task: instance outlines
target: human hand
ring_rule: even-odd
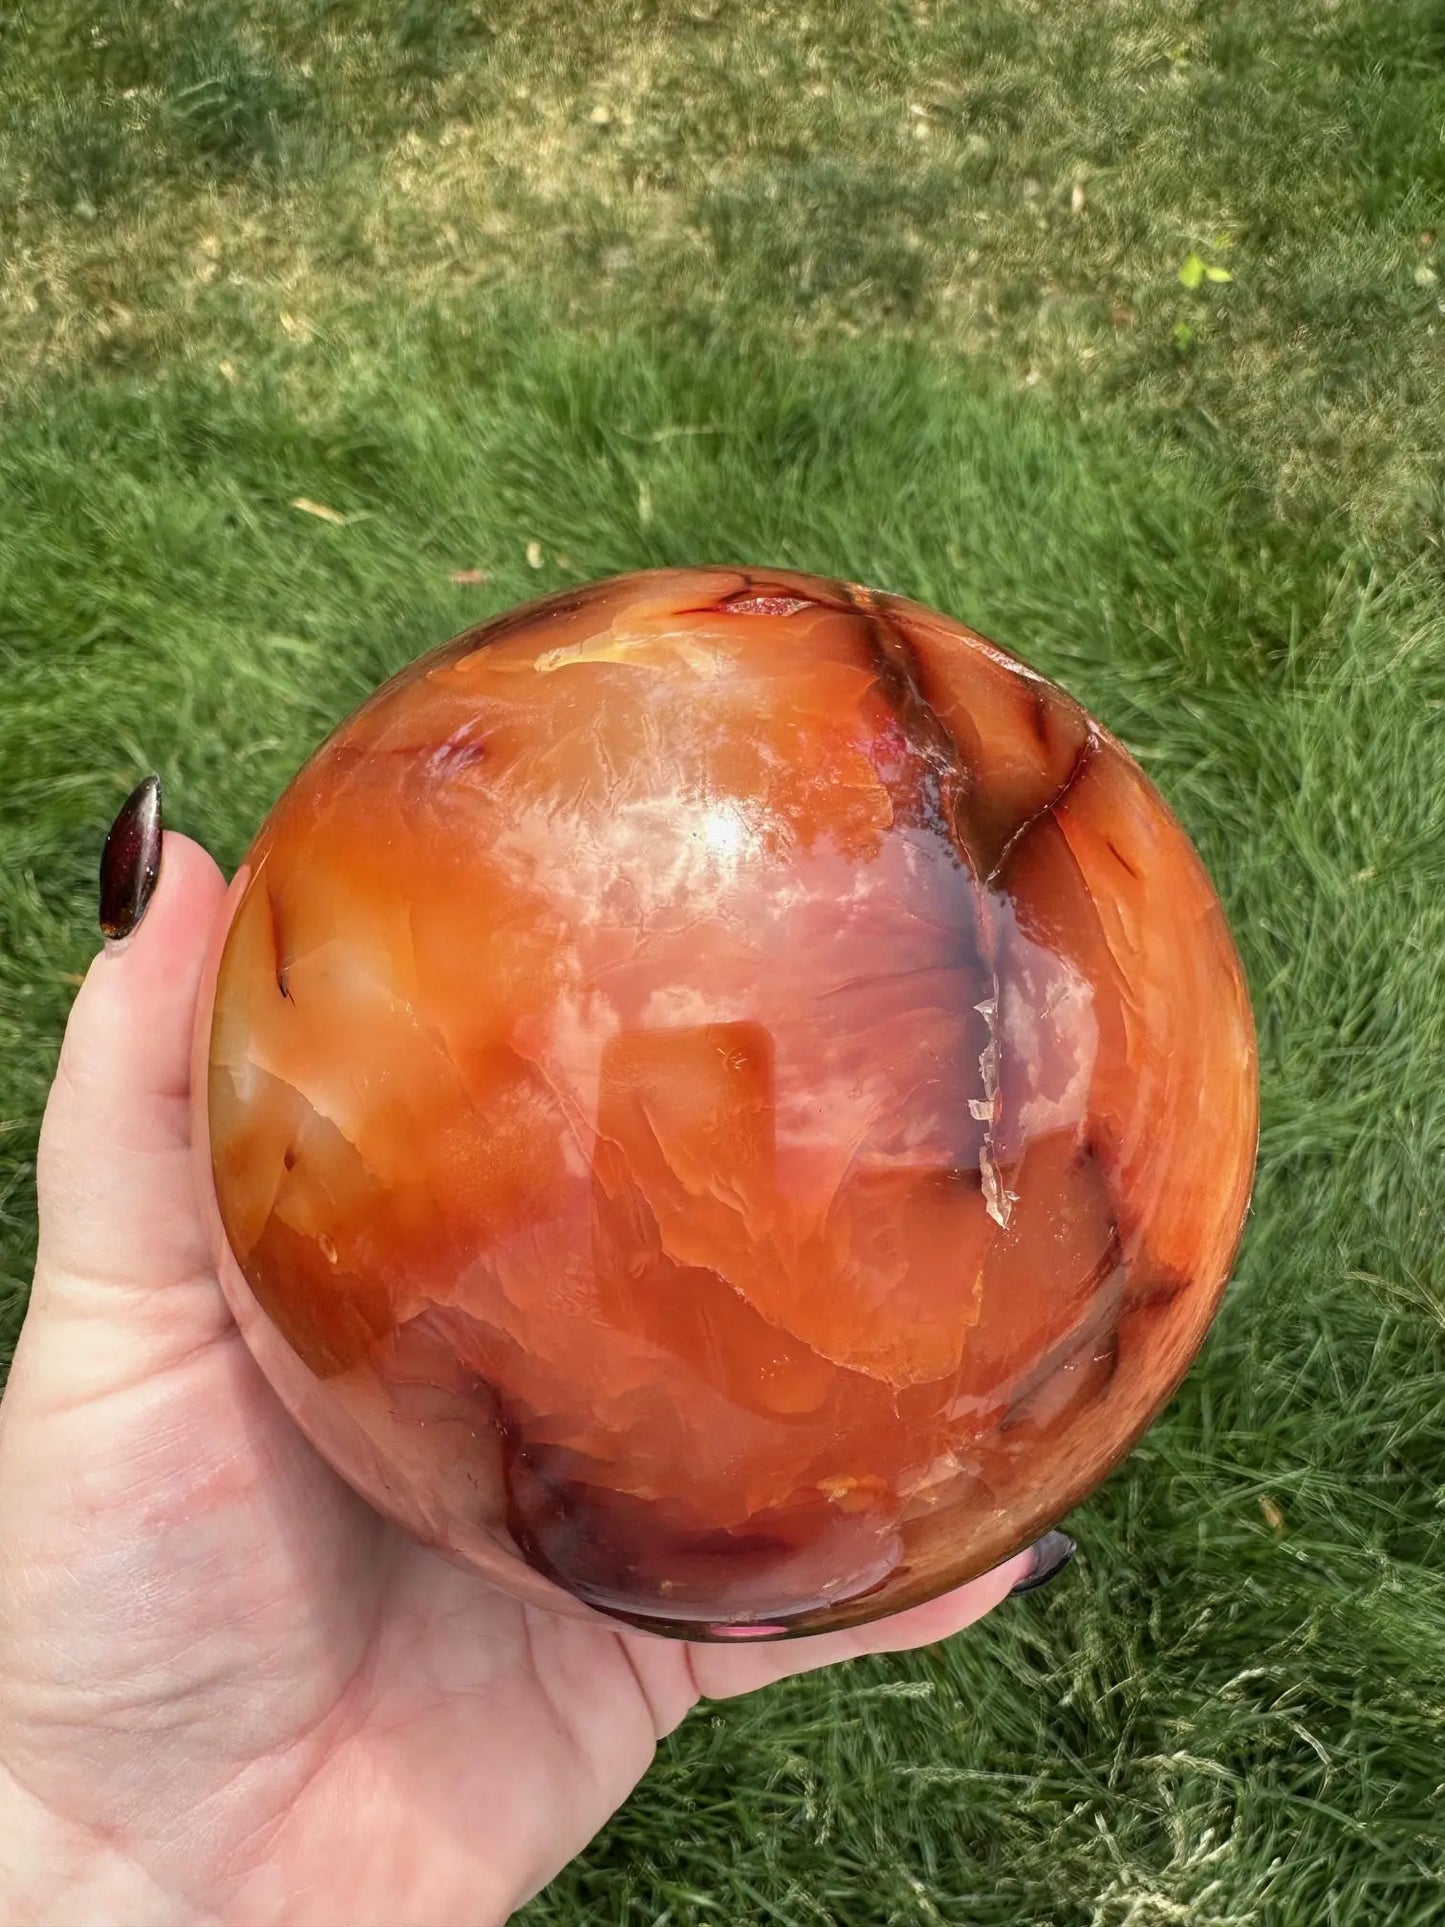
[[[221,1293],[193,1189],[187,1069],[203,955],[225,891],[219,870],[197,844],[169,834],[147,910],[144,833],[122,886],[145,919],[127,943],[96,958],[74,1003],[43,1126],[39,1164],[40,1242],[33,1297],[0,1415],[0,1912],[13,1927],[146,1927],[215,1922],[230,1927],[481,1927],[503,1920],[586,1844],[642,1777],[658,1744],[702,1697],[725,1698],[858,1654],[898,1651],[947,1637],[1064,1565],[1073,1545],[1059,1533],[956,1592],[870,1627],[779,1644],[688,1645],[528,1608],[413,1542],[376,1516],[313,1452],[272,1394],[239,1338]]]

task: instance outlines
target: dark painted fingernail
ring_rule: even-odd
[[[1040,1589],[1049,1583],[1069,1565],[1077,1551],[1076,1542],[1063,1532],[1052,1530],[1037,1541],[1034,1547],[1034,1565],[1029,1575],[1011,1588],[1010,1596],[1020,1595]]]
[[[122,807],[107,836],[100,864],[99,923],[108,951],[121,945],[134,933],[147,910],[159,876],[163,822],[160,778],[152,774],[135,788]]]

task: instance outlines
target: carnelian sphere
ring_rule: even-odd
[[[549,597],[475,629],[403,670],[330,737],[281,796],[238,874],[198,1033],[198,1119],[229,1300],[264,1371],[316,1446],[382,1513],[528,1599],[696,1638],[807,1632],[869,1620],[968,1579],[1026,1544],[1106,1475],[1176,1387],[1219,1302],[1246,1208],[1258,1127],[1254,1033],[1239,964],[1215,892],[1185,835],[1133,760],[1078,704],[1016,658],[946,617],[889,595],[793,573],[714,568],[633,575]]]

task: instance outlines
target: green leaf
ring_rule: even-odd
[[[1195,330],[1188,322],[1180,320],[1173,329],[1173,340],[1176,347],[1181,350],[1188,349],[1195,337]]]
[[[1232,271],[1216,265],[1207,265],[1204,270],[1206,276],[1209,281],[1215,283],[1230,283],[1233,279]]]
[[[1206,271],[1204,262],[1197,253],[1191,253],[1178,270],[1178,278],[1187,289],[1194,290],[1201,285]]]

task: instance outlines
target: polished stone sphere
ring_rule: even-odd
[[[527,1599],[700,1639],[817,1631],[895,1611],[978,1574],[1050,1526],[1110,1471],[1176,1388],[1220,1301],[1246,1209],[1258,1130],[1254,1035],[1239,963],[1215,893],[1186,836],[1134,761],[1077,703],[1014,656],[927,608],[848,584],[782,572],[718,568],[638,574],[565,592],[488,622],[404,669],[321,745],[270,813],[235,880],[198,1032],[198,1125],[229,1299],[263,1370],[314,1444],[384,1515]]]

